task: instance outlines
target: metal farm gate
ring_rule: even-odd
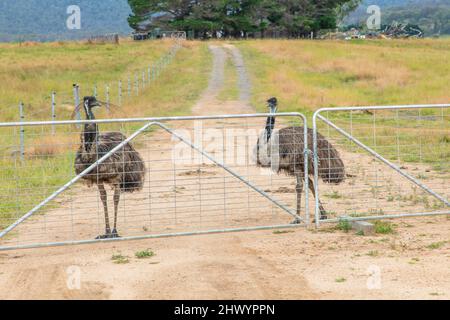
[[[307,226],[313,221],[308,208],[314,207],[316,227],[323,223],[344,220],[365,220],[434,215],[449,215],[450,147],[450,105],[416,105],[412,106],[332,108],[320,109],[313,115],[313,129],[307,129],[305,116],[299,113],[275,113],[277,121],[275,129],[298,125],[302,134],[301,155],[304,180],[300,212],[297,211],[296,178],[275,171],[274,162],[283,161],[275,142],[271,157],[278,155],[267,169],[256,166],[255,151],[259,135],[265,130],[267,114],[263,114],[72,121],[1,123],[0,128],[0,250],[200,234],[293,227],[292,220],[302,221],[298,226]],[[146,167],[144,186],[140,192],[121,194],[117,210],[117,227],[120,238],[95,239],[105,231],[104,206],[96,186],[89,187],[81,182],[83,177],[121,151],[126,143],[131,143],[141,156]],[[99,155],[97,162],[76,177],[74,167],[74,161],[83,128],[86,123],[97,123],[100,133],[120,131],[128,138],[106,154]],[[107,190],[109,219],[114,217],[113,192]],[[333,172],[336,168],[345,173],[345,179],[338,179],[333,185]],[[328,158],[324,154],[339,158],[341,162]]]
[[[337,108],[327,108],[318,110],[313,116],[314,144],[314,173],[317,198],[315,205],[316,226],[322,222],[337,222],[342,219],[349,220],[371,220],[420,216],[450,215],[450,175],[450,104],[434,105],[380,106]],[[345,166],[346,180],[338,185],[328,184],[321,182],[320,161],[320,139],[327,139],[338,150]],[[327,213],[326,218],[320,219],[320,208],[321,204]]]
[[[258,137],[265,127],[267,114],[99,120],[89,121],[69,121],[0,123],[1,184],[0,189],[0,250],[98,242],[264,229],[291,227],[293,219],[308,223],[309,219],[307,184],[304,190],[304,200],[300,218],[296,211],[295,177],[274,174],[272,170],[260,168],[255,165],[254,152]],[[104,206],[95,182],[91,188],[82,182],[84,176],[91,174],[114,154],[120,154],[127,143],[131,143],[141,156],[145,165],[145,177],[143,190],[133,193],[122,193],[118,204],[117,229],[120,237],[109,239],[95,239],[105,232]],[[118,131],[128,137],[107,154],[97,155],[98,160],[79,174],[75,176],[74,163],[75,155],[79,147],[84,125],[96,123],[100,133]],[[308,140],[305,116],[298,113],[275,114],[280,126],[291,124],[304,127],[304,142]],[[113,192],[106,189],[110,221],[114,217]],[[308,176],[308,157],[304,157],[305,176]],[[309,151],[305,142],[304,155]]]

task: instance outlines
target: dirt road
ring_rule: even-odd
[[[450,299],[450,220],[444,217],[397,220],[395,234],[372,236],[356,236],[353,232],[345,233],[328,227],[318,230],[296,229],[288,232],[256,231],[252,232],[144,240],[138,241],[0,252],[0,299],[245,299]],[[211,45],[211,50],[214,56],[214,68],[209,86],[192,111],[195,115],[254,112],[253,108],[249,105],[250,87],[243,62],[238,50],[232,46]],[[240,101],[218,102],[217,97],[224,81],[224,66],[226,58],[231,58],[237,67],[240,92]],[[148,259],[136,259],[134,253],[145,249],[151,249],[156,255]],[[128,257],[128,263],[117,264],[111,259],[116,253]],[[86,230],[86,225],[80,220],[80,229]],[[79,288],[76,280],[80,279]]]

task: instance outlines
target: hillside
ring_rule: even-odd
[[[419,25],[425,32],[425,34],[429,36],[437,34],[450,34],[450,0],[368,0],[364,0],[360,6],[344,20],[344,25],[359,24],[363,24],[369,15],[366,12],[368,5],[376,5],[380,6],[382,15],[381,17],[383,25],[390,24],[394,21]]]
[[[131,12],[127,0],[17,0],[11,1],[0,1],[0,41],[37,40],[78,39],[92,35],[116,32],[123,34],[129,34],[131,30],[128,25],[127,18]],[[66,21],[69,15],[66,12],[68,5],[76,5],[80,6],[81,12],[81,30],[68,30],[66,26]]]

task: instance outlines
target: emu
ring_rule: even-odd
[[[90,187],[95,184],[97,185],[104,208],[105,222],[105,235],[100,235],[95,239],[101,239],[118,238],[117,225],[118,206],[121,192],[130,193],[142,190],[145,176],[145,166],[141,156],[129,142],[112,155],[106,160],[88,173],[82,178]],[[81,134],[81,144],[76,154],[75,163],[75,170],[77,175],[84,171],[90,166],[124,141],[126,138],[121,132],[111,132],[99,133],[98,126],[96,123],[86,123]],[[87,120],[93,120],[95,119],[92,109],[103,105],[94,97],[84,97],[83,101],[83,105]],[[107,199],[107,193],[105,189],[105,184],[111,186],[114,191],[114,222],[112,232],[110,226]]]
[[[296,177],[296,188],[297,206],[296,213],[300,217],[301,203],[301,195],[303,190],[304,172],[304,127],[287,127],[274,131],[275,125],[275,117],[271,115],[267,119],[265,130],[260,135],[255,149],[257,166],[266,168],[270,168],[278,174],[282,173]],[[325,183],[336,184],[342,183],[345,179],[345,171],[344,164],[337,150],[318,132],[317,137],[319,165],[319,176]],[[276,98],[271,98],[267,102],[271,114],[276,114],[278,107],[278,103]],[[313,150],[313,130],[308,129],[308,149]],[[308,172],[311,176],[314,171],[314,165],[312,156],[308,156]],[[325,210],[319,198],[319,207],[322,220],[327,218]],[[309,187],[315,197],[319,197],[315,193],[314,183],[310,177],[308,177]],[[297,218],[292,224],[297,224],[301,222]],[[276,165],[271,161],[275,159],[278,160]]]

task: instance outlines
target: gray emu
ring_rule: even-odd
[[[301,195],[303,190],[304,170],[304,127],[288,127],[278,130],[274,130],[275,124],[275,117],[270,115],[267,119],[265,131],[261,133],[255,149],[257,165],[261,167],[270,168],[278,173],[284,173],[290,176],[296,176],[297,215],[300,215],[301,203]],[[345,170],[343,162],[338,152],[322,135],[318,133],[317,138],[318,143],[319,175],[324,182],[334,184],[339,184],[343,182],[345,178]],[[271,115],[277,112],[277,98],[272,98],[267,101]],[[313,151],[313,130],[308,129],[308,149]],[[313,176],[314,170],[313,158],[311,154],[308,159],[308,173]],[[319,207],[321,215],[321,219],[326,219],[326,212],[322,204],[319,199]],[[309,188],[316,198],[314,183],[310,177],[308,177]],[[277,159],[276,165],[271,161]],[[300,223],[300,221],[296,220],[292,223]]]
[[[119,237],[117,230],[117,221],[118,207],[121,192],[131,193],[137,191],[142,190],[145,176],[145,166],[141,157],[131,144],[127,143],[124,147],[109,157],[106,161],[99,165],[82,178],[91,186],[95,183],[98,187],[101,199],[103,203],[105,218],[105,234],[97,237],[97,239],[102,239],[115,238]],[[96,123],[86,123],[81,136],[81,144],[76,154],[75,163],[75,168],[76,174],[80,174],[104,155],[127,139],[121,132],[111,132],[99,133],[98,126]],[[113,230],[111,231],[109,220],[107,200],[107,193],[105,189],[105,184],[111,186],[114,190],[114,221]],[[84,97],[83,106],[85,111],[87,120],[95,120],[92,108],[101,106],[101,103],[97,101],[95,97]]]

